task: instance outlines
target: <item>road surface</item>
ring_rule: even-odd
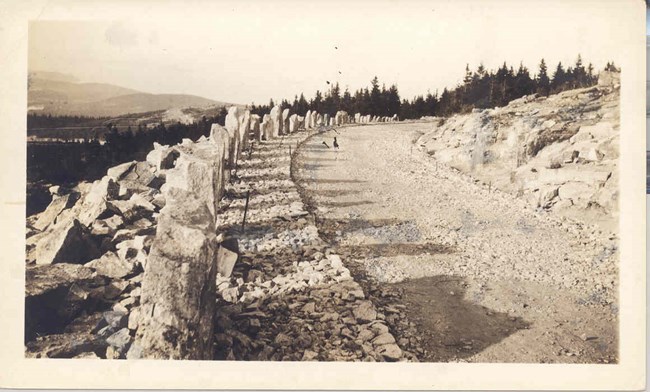
[[[422,361],[514,362],[533,363],[616,363],[618,359],[617,240],[603,235],[592,227],[554,217],[544,212],[535,211],[513,195],[500,192],[436,161],[418,149],[416,141],[421,134],[433,128],[427,123],[351,126],[316,134],[300,146],[295,158],[293,178],[304,188],[303,196],[317,215],[321,233],[348,256],[345,263],[355,265],[377,284],[399,289],[402,295],[397,301],[417,330],[426,351],[418,358]],[[341,148],[332,148],[335,135]]]

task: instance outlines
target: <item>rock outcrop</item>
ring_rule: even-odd
[[[620,90],[619,73],[605,71],[600,74],[598,86],[567,91],[547,97],[534,95],[522,97],[501,108],[481,110],[476,108],[471,114],[457,115],[440,121],[435,129],[422,137],[418,143],[438,161],[468,173],[482,181],[491,188],[517,194],[535,207],[554,210],[567,216],[579,216],[598,221],[607,226],[616,220],[618,209],[618,171],[620,116]]]

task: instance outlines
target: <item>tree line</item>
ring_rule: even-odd
[[[211,125],[216,122],[224,126],[226,113],[225,107],[216,116],[203,116],[200,120],[190,124],[176,123],[168,124],[160,123],[152,127],[140,124],[136,127],[129,126],[124,130],[119,130],[115,124],[110,122],[105,124],[104,143],[96,139],[87,139],[82,142],[45,142],[27,143],[27,182],[43,181],[48,183],[65,184],[75,183],[81,181],[93,181],[105,175],[107,169],[118,164],[133,160],[144,160],[151,149],[154,142],[169,145],[180,143],[185,138],[195,141],[202,136],[209,136]]]
[[[304,116],[308,110],[334,115],[337,111],[342,110],[352,114],[357,113],[388,116],[398,112],[400,105],[400,100],[397,85],[392,85],[388,88],[384,85],[380,85],[378,77],[374,77],[371,81],[372,86],[357,90],[353,94],[347,89],[342,93],[338,82],[333,84],[329,90],[323,93],[317,90],[313,98],[307,101],[303,93],[294,97],[293,104],[286,100],[282,100],[279,105],[283,109],[288,108],[294,113]],[[251,105],[251,113],[258,114],[262,116],[270,111],[275,106],[275,102],[271,99],[267,105]]]
[[[495,70],[488,70],[481,63],[474,72],[467,64],[462,83],[454,88],[444,88],[441,94],[429,92],[425,95],[419,95],[411,99],[400,99],[398,88],[394,84],[387,88],[376,76],[370,81],[370,87],[359,89],[352,93],[347,89],[342,93],[338,83],[333,83],[327,92],[316,91],[313,98],[306,100],[304,93],[295,96],[293,102],[282,100],[279,105],[282,109],[289,108],[291,112],[304,116],[308,110],[326,113],[332,116],[339,110],[343,110],[351,114],[358,113],[365,115],[391,116],[396,113],[402,119],[416,119],[425,116],[448,116],[459,113],[466,113],[475,108],[487,108],[505,106],[511,101],[526,95],[535,94],[546,96],[567,90],[592,86],[597,83],[598,76],[591,63],[585,65],[579,54],[574,64],[566,66],[559,62],[551,74],[544,59],[540,61],[537,72],[533,75],[521,62],[516,69],[504,62],[502,66]],[[265,105],[251,105],[251,112],[262,116],[270,111],[276,104],[272,99]],[[613,62],[608,62],[605,71],[620,71]]]
[[[95,117],[76,115],[57,115],[53,116],[49,114],[28,113],[27,120],[27,129],[29,130],[37,128],[45,128],[82,126],[86,127],[101,126],[111,117]]]
[[[116,156],[115,160],[125,160],[122,157],[130,157],[126,160],[135,159],[131,157],[140,153],[146,154],[150,150],[154,142],[165,145],[172,145],[180,143],[184,139],[190,139],[194,141],[198,140],[201,136],[209,136],[211,127],[214,122],[224,126],[227,113],[225,107],[215,116],[204,116],[198,121],[188,124],[178,122],[169,124],[160,123],[152,127],[146,127],[140,123],[135,129],[130,126],[124,131],[120,131],[111,123],[107,124],[108,131],[105,135],[105,146],[109,149],[113,151]]]

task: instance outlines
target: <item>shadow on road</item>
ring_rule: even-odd
[[[365,183],[368,181],[356,180],[351,180],[331,179],[311,179],[302,181],[308,185],[315,184],[334,184],[355,183]]]
[[[374,202],[366,200],[360,200],[362,201],[344,202],[325,201],[318,203],[321,205],[327,207],[336,208],[340,208],[358,206],[363,205],[374,204]]]
[[[339,251],[345,254],[349,254],[356,258],[381,257],[391,257],[401,255],[411,256],[425,254],[445,254],[452,253],[453,249],[445,246],[433,243],[393,243],[387,244],[384,243],[380,244],[370,244],[347,246],[338,246]]]
[[[325,197],[337,197],[341,196],[352,195],[361,193],[361,191],[357,190],[342,190],[335,189],[331,190],[320,190],[317,192],[318,196]]]
[[[339,158],[333,158],[335,159],[327,158],[316,158],[310,157],[309,160],[311,162],[336,162],[341,161],[339,162],[347,161],[347,159]]]
[[[401,282],[390,285],[400,289],[408,318],[417,325],[418,330],[422,331],[423,345],[427,351],[424,361],[446,362],[470,357],[501,341],[521,329],[527,329],[531,324],[518,317],[511,317],[506,313],[498,312],[475,304],[465,299],[466,286],[464,278],[440,275]]]

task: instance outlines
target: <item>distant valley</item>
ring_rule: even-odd
[[[38,114],[88,116],[92,117],[118,116],[130,113],[140,113],[172,109],[193,108],[206,109],[230,105],[229,103],[216,101],[198,96],[183,94],[153,94],[109,84],[80,82],[72,76],[54,72],[47,72],[35,71],[29,73],[28,94],[28,112]]]

